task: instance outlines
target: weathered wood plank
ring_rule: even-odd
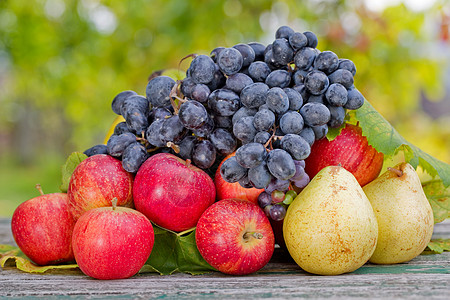
[[[437,255],[421,255],[408,263],[386,266],[367,264],[353,273],[336,276],[318,276],[309,274],[303,271],[281,250],[277,249],[273,259],[267,266],[255,274],[240,277],[214,273],[196,276],[181,274],[162,276],[152,273],[140,274],[125,280],[103,281],[92,279],[82,274],[79,270],[67,271],[53,271],[48,274],[29,274],[10,267],[0,271],[0,296],[7,296],[15,298],[32,297],[40,297],[48,299],[63,297],[76,299],[93,298],[144,298],[209,299],[240,299],[271,298],[275,299],[298,298],[363,298],[442,299],[448,299],[450,294],[450,252]],[[10,231],[9,220],[0,219],[0,244],[12,244],[13,240]],[[434,238],[450,238],[450,221],[436,225]]]

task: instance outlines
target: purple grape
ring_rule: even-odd
[[[285,206],[281,205],[273,205],[270,209],[269,214],[271,219],[275,221],[279,221],[283,220],[286,214],[286,210]]]
[[[271,204],[272,202],[272,200],[271,195],[266,192],[262,192],[258,197],[258,203],[261,208],[263,208]]]

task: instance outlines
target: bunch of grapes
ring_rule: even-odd
[[[105,153],[121,159],[125,170],[135,173],[146,159],[155,153],[166,152],[172,153],[213,174],[215,169],[225,156],[235,152],[235,155],[223,162],[220,172],[225,181],[232,183],[237,182],[243,187],[265,189],[258,199],[260,205],[273,220],[283,220],[286,208],[296,195],[294,188],[303,189],[311,180],[304,170],[305,160],[309,155],[314,142],[325,137],[329,127],[337,128],[343,125],[347,109],[355,110],[363,105],[364,97],[354,86],[355,64],[349,59],[340,59],[331,51],[317,50],[318,38],[313,32],[296,32],[288,26],[282,26],[276,32],[274,42],[266,46],[256,42],[246,44],[241,43],[229,48],[219,47],[211,51],[210,55],[192,55],[193,59],[183,80],[178,82],[167,76],[157,76],[148,81],[145,97],[131,91],[120,92],[112,101],[112,110],[123,117],[126,121],[118,124],[106,145],[97,145],[85,151],[88,156],[99,153]]]

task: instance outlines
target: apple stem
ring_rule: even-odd
[[[390,172],[394,172],[398,177],[401,177],[403,175],[403,171],[395,168],[389,167],[386,169],[390,171]]]
[[[112,205],[112,209],[115,210],[117,206],[118,201],[117,197],[114,197],[111,201]]]
[[[191,160],[190,159],[186,159],[186,167],[190,167],[191,164]]]
[[[35,185],[35,187],[39,192],[41,195],[45,195],[44,194],[43,190],[40,184],[39,183]]]
[[[261,239],[263,238],[263,234],[262,234],[258,232],[245,232],[243,236],[244,240],[248,240],[252,237],[256,239]]]

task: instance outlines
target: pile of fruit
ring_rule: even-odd
[[[153,225],[176,233],[196,228],[195,241],[199,252],[206,262],[217,270],[229,274],[244,275],[260,270],[270,260],[276,243],[286,248],[302,269],[315,274],[338,274],[354,271],[369,260],[376,263],[395,263],[407,261],[420,254],[430,240],[433,227],[433,214],[414,169],[407,164],[397,166],[378,178],[383,162],[383,155],[368,145],[358,126],[345,124],[346,111],[359,109],[364,103],[364,96],[354,87],[355,64],[347,59],[340,59],[331,51],[319,51],[317,36],[311,32],[297,32],[283,25],[277,30],[274,42],[266,46],[260,43],[238,44],[230,48],[217,47],[209,55],[194,55],[184,79],[179,81],[163,75],[152,76],[146,87],[146,97],[131,91],[120,92],[112,101],[112,110],[124,118],[115,127],[106,144],[96,145],[84,152],[86,158],[73,170],[66,193],[43,195],[21,204],[13,214],[12,229],[15,240],[24,253],[37,264],[55,264],[75,260],[84,274],[101,279],[127,278],[137,273],[149,258],[155,241]],[[414,232],[403,245],[386,247],[396,235],[403,236],[409,232]],[[331,142],[325,138],[330,128],[341,129],[339,136]],[[402,185],[411,196],[397,195],[391,185]],[[390,205],[403,205],[409,209],[389,209]],[[399,215],[389,215],[396,210],[404,222],[398,222]]]

